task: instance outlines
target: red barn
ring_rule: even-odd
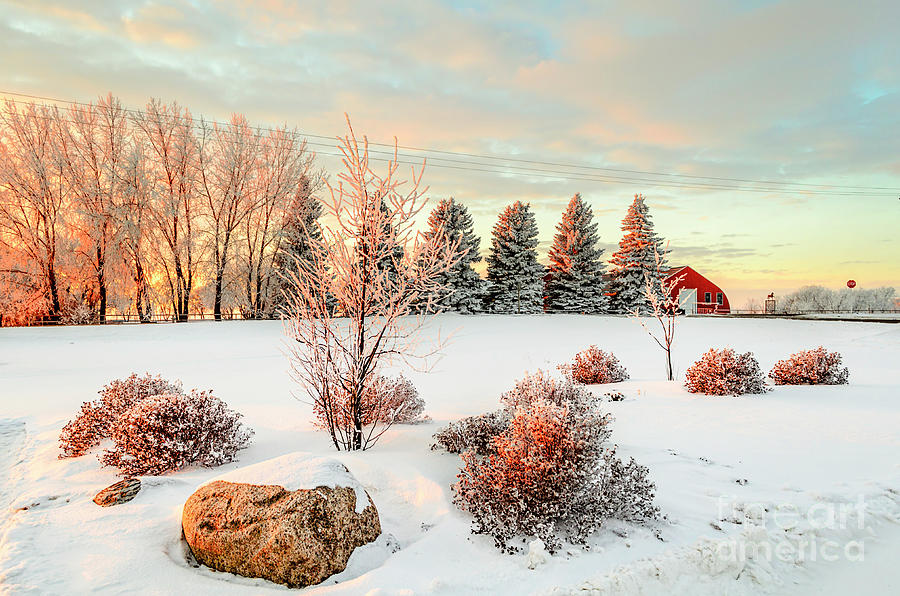
[[[671,297],[678,298],[682,309],[689,314],[702,314],[717,313],[726,314],[730,312],[730,307],[728,299],[723,290],[712,282],[688,266],[679,266],[665,272],[666,283],[675,278],[681,278],[672,290]]]

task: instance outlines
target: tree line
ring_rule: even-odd
[[[313,156],[297,133],[285,127],[263,130],[251,127],[244,116],[236,114],[224,124],[194,118],[188,109],[152,99],[143,111],[126,110],[118,99],[108,96],[93,104],[74,105],[68,108],[6,101],[0,112],[0,311],[3,324],[20,324],[39,317],[72,322],[104,321],[110,312],[133,314],[138,320],[162,313],[180,320],[210,304],[217,319],[228,309],[238,309],[245,318],[271,316],[276,310],[280,289],[279,270],[290,266],[295,252],[302,249],[304,223],[318,218],[318,206],[312,195],[322,178],[313,168]]]
[[[545,311],[581,313],[627,313],[650,310],[647,288],[648,280],[655,294],[662,294],[662,274],[666,268],[666,249],[656,232],[643,194],[635,195],[621,226],[623,233],[618,250],[613,253],[607,270],[591,208],[580,194],[575,194],[569,202],[558,224],[548,254],[549,264],[546,268],[538,262],[538,230],[534,214],[528,204],[516,201],[501,212],[493,228],[487,260],[486,280],[474,273],[473,265],[480,260],[479,252],[480,238],[474,235],[472,218],[465,206],[451,198],[441,201],[428,219],[428,235],[441,235],[467,249],[466,254],[442,277],[443,293],[436,301],[445,309],[464,312],[535,313]]]
[[[161,314],[185,321],[190,313],[209,312],[217,319],[237,311],[243,318],[266,318],[278,315],[287,273],[298,270],[316,242],[323,205],[314,197],[326,179],[314,166],[314,156],[296,130],[255,128],[237,113],[226,124],[197,119],[182,105],[151,99],[143,110],[128,110],[111,95],[91,104],[77,104],[66,108],[7,100],[0,111],[0,325],[23,324],[38,318],[67,322],[104,322],[111,313],[126,314],[142,321]],[[464,205],[452,198],[441,200],[427,220],[425,239],[457,243],[462,256],[438,280],[439,291],[417,297],[417,307],[466,312],[531,313],[545,310],[569,312],[627,312],[645,305],[644,280],[656,275],[655,251],[664,255],[643,197],[637,194],[621,226],[625,232],[607,272],[590,206],[577,193],[570,201],[555,231],[547,269],[538,262],[538,230],[530,205],[517,201],[504,209],[493,228],[485,280],[473,268],[482,259],[471,216]],[[393,268],[404,256],[400,246],[381,265]],[[377,225],[395,225],[381,215],[391,210],[382,200]]]

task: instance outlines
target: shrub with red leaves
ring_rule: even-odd
[[[615,448],[608,446],[610,416],[601,413],[597,407],[598,400],[582,386],[574,384],[571,379],[557,380],[539,371],[522,379],[500,398],[505,407],[498,412],[469,418],[449,426],[435,435],[437,442],[453,452],[461,452],[464,465],[454,486],[454,504],[473,515],[473,533],[490,534],[501,551],[514,552],[519,549],[513,538],[539,537],[552,553],[564,539],[581,545],[607,518],[614,517],[630,521],[645,521],[656,517],[658,510],[653,504],[653,484],[647,480],[648,470],[632,461],[624,463],[615,456]]]
[[[790,385],[809,384],[836,385],[849,383],[849,371],[847,367],[841,367],[842,357],[838,352],[829,352],[822,346],[815,349],[802,351],[794,354],[787,359],[777,362],[769,374],[777,385]]]
[[[190,395],[178,394],[156,395],[140,401],[121,415],[112,426],[110,435],[116,445],[102,455],[101,460],[105,465],[118,467],[122,475],[158,475],[190,465],[212,467],[233,461],[236,453],[248,444],[253,432],[240,423],[241,415],[230,409],[210,392],[193,390]]]
[[[703,393],[709,395],[727,395],[760,394],[768,391],[758,362],[750,351],[739,355],[731,347],[719,350],[711,349],[707,352],[685,372],[685,386],[691,393]]]
[[[563,364],[558,367],[565,375],[577,383],[586,384],[599,384],[620,382],[629,378],[627,371],[613,354],[607,353],[593,345],[575,356],[573,363]]]
[[[129,378],[113,380],[99,391],[100,398],[92,402],[84,402],[78,415],[64,426],[60,435],[61,458],[80,456],[99,444],[104,439],[109,437],[111,426],[121,414],[137,403],[151,396],[168,393],[181,393],[181,386],[179,382],[172,383],[158,376],[146,375],[142,377],[132,374]]]
[[[470,450],[462,454],[464,464],[454,488],[454,504],[473,515],[473,533],[492,535],[497,547],[506,552],[516,552],[520,548],[513,539],[540,538],[551,552],[559,548],[563,539],[580,545],[611,516],[633,521],[645,521],[656,517],[659,511],[653,504],[653,484],[647,480],[647,470],[631,460],[627,465],[615,458],[615,451],[604,446],[608,431],[609,418],[598,413],[575,415],[572,408],[545,400],[538,400],[517,410],[505,432],[494,439],[495,452],[484,457]]]

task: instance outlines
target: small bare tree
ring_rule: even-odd
[[[384,365],[397,360],[427,368],[428,357],[438,353],[442,341],[423,349],[420,332],[434,308],[429,299],[441,289],[437,279],[461,257],[457,243],[447,243],[444,238],[428,239],[414,229],[414,219],[427,202],[420,182],[425,163],[418,172],[413,168],[410,182],[398,178],[396,140],[394,155],[384,174],[378,174],[370,167],[367,138],[358,139],[347,118],[349,133],[338,140],[345,170],[339,174],[337,186],[327,183],[328,195],[321,199],[325,219],[320,235],[309,235],[312,250],[297,272],[288,273],[290,283],[286,292],[285,334],[290,338],[288,350],[293,378],[303,386],[322,425],[329,431],[333,443],[338,450],[361,450],[371,447],[393,422],[391,417],[380,411],[387,406],[369,392]],[[426,306],[416,313],[415,305],[424,302]]]
[[[650,314],[659,323],[660,331],[656,332],[650,329],[642,318],[640,309],[629,309],[631,316],[636,319],[666,354],[666,366],[667,380],[672,381],[674,377],[671,352],[676,328],[676,322],[681,306],[678,296],[674,292],[684,275],[666,280],[662,266],[662,257],[657,249],[654,249],[655,261],[655,274],[645,274],[645,282],[644,295],[648,303]],[[668,253],[668,244],[664,253]]]

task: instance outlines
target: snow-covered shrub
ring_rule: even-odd
[[[652,504],[654,485],[647,480],[647,471],[633,462],[624,465],[616,459],[614,451],[605,446],[610,418],[591,408],[579,412],[568,404],[538,399],[518,407],[508,429],[495,439],[495,453],[483,456],[471,450],[462,454],[464,465],[454,486],[454,504],[473,515],[473,533],[490,535],[501,550],[513,553],[521,548],[512,539],[540,538],[551,552],[560,547],[563,539],[581,545],[610,515],[633,521],[642,521],[655,518],[659,510]]]
[[[629,376],[626,370],[612,353],[607,353],[593,345],[576,355],[572,363],[562,364],[557,368],[576,383],[587,384],[598,384],[618,382],[626,380]]]
[[[118,418],[110,429],[114,447],[106,451],[100,459],[104,464],[117,467],[123,475],[158,475],[190,465],[212,467],[233,461],[237,451],[248,444],[253,432],[240,423],[241,415],[232,410],[210,392],[194,390],[188,395],[174,393],[149,397],[137,403]]]
[[[624,401],[625,395],[621,392],[608,392],[603,395],[611,401],[616,402],[620,401]]]
[[[424,415],[425,401],[421,399],[415,386],[403,375],[394,378],[378,375],[371,380],[363,391],[361,402],[358,408],[364,427],[377,423],[384,425],[398,424],[413,424],[427,421],[428,417]],[[326,411],[323,401],[313,402],[313,409],[318,427],[326,429],[333,423],[338,429],[352,426],[351,414],[354,409],[351,405],[351,394],[334,387],[334,394],[328,402],[332,410]]]
[[[401,375],[395,378],[381,376],[377,378],[371,393],[379,394],[380,398],[372,400],[380,404],[377,409],[378,421],[384,423],[413,424],[424,422],[430,419],[424,414],[425,403],[412,383],[405,376]]]
[[[471,450],[478,454],[483,455],[495,452],[494,439],[508,429],[510,421],[510,414],[508,409],[503,409],[495,412],[469,417],[451,423],[433,435],[435,443],[431,448],[435,448],[439,445],[451,453],[460,453]]]
[[[154,395],[183,392],[179,382],[172,383],[158,376],[146,375],[142,377],[132,374],[129,378],[113,380],[99,391],[100,398],[92,402],[84,402],[78,415],[64,426],[60,435],[60,444],[62,451],[60,458],[80,456],[110,436],[110,427],[120,415],[140,401]]]
[[[495,412],[470,417],[451,423],[445,428],[438,431],[433,437],[435,441],[434,447],[441,446],[451,453],[460,453],[470,450],[482,455],[496,452],[494,438],[506,432],[517,409],[529,406],[536,401],[548,401],[557,405],[566,405],[575,412],[584,412],[593,409],[597,399],[582,386],[574,384],[571,379],[558,379],[550,376],[541,370],[534,373],[528,373],[509,390],[503,393],[500,399],[505,408]]]
[[[765,393],[768,389],[765,384],[765,379],[758,362],[751,352],[737,354],[731,347],[719,350],[711,349],[685,371],[685,386],[689,392],[711,395],[729,395],[758,394]]]
[[[815,349],[802,351],[791,355],[788,359],[777,362],[769,374],[777,385],[819,384],[830,385],[847,384],[849,377],[849,371],[847,367],[841,367],[842,357],[838,352],[829,352],[821,346]]]
[[[526,407],[535,402],[541,400],[548,401],[557,405],[566,405],[578,411],[590,410],[598,401],[591,392],[581,385],[576,384],[571,378],[558,379],[549,375],[542,370],[532,373],[527,373],[521,380],[517,381],[513,389],[505,392],[501,395],[501,401],[512,413],[519,408]]]

